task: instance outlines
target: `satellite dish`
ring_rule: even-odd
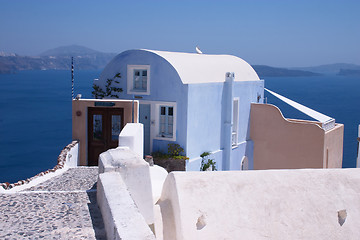
[[[200,47],[196,46],[196,52],[199,54],[203,54],[203,52],[198,48]]]

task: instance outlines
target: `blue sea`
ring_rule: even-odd
[[[45,71],[21,71],[15,74],[0,74],[0,182],[13,182],[31,177],[42,171],[55,167],[60,152],[71,140],[71,71],[55,70],[47,70]],[[357,127],[360,122],[360,77],[330,76],[304,77],[272,77],[265,78],[265,86],[269,89],[336,119],[337,123],[345,123],[343,167],[355,167],[356,163],[357,143]],[[91,98],[91,91],[93,79],[99,77],[101,71],[75,71],[75,95],[80,92],[83,98]],[[282,111],[285,117],[305,119],[309,118],[268,94],[264,94],[268,102],[277,105]]]
[[[71,72],[60,70],[48,70],[44,71],[21,71],[14,74],[0,74],[0,182],[13,182],[31,177],[42,171],[53,168],[57,163],[57,158],[63,148],[72,141],[71,100]],[[93,79],[99,77],[100,71],[75,71],[75,93],[82,93],[83,98],[90,98]]]

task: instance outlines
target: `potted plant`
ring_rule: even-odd
[[[186,162],[189,158],[183,155],[184,151],[184,150],[179,144],[171,143],[169,144],[168,145],[168,152],[167,154],[160,152],[155,152],[152,154],[153,158],[154,164],[158,165],[164,168],[169,172],[174,171],[185,171],[186,167]]]

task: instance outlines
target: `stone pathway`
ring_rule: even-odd
[[[53,178],[41,184],[17,193],[0,194],[0,239],[102,239],[106,239],[104,227],[100,211],[96,202],[96,184],[98,171],[97,167],[81,167],[70,169],[61,175]]]

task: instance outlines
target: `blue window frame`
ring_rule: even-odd
[[[173,137],[173,126],[174,118],[173,120],[174,115],[173,110],[175,109],[171,106],[160,106],[160,122],[159,133],[161,137]]]
[[[145,69],[134,69],[133,76],[133,89],[138,91],[142,91],[146,92],[147,90],[147,70]]]

